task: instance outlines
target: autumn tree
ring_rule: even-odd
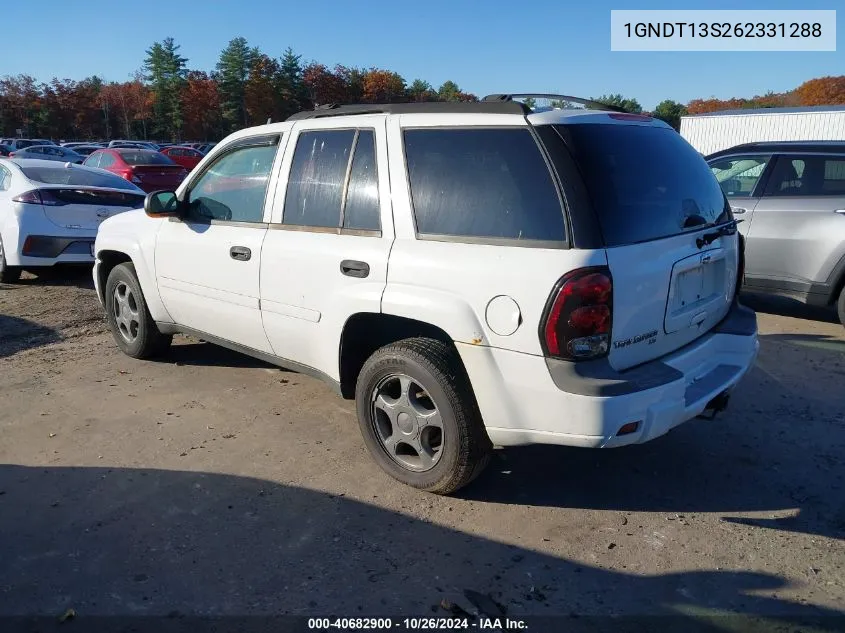
[[[21,129],[24,135],[32,135],[36,112],[40,104],[40,90],[34,78],[27,75],[20,75],[12,77],[8,76],[0,79],[0,93],[3,97],[4,135],[15,136],[16,130]]]
[[[246,39],[242,37],[236,37],[230,41],[228,45],[222,52],[216,66],[219,79],[219,91],[223,118],[230,131],[249,125],[246,103],[246,85],[254,59],[260,54],[257,50],[249,47]]]
[[[184,133],[186,138],[201,140],[209,140],[219,135],[222,122],[218,85],[207,73],[200,71],[192,71],[187,74],[186,83],[181,96],[185,123]]]
[[[249,120],[251,124],[263,124],[269,119],[280,120],[283,115],[285,102],[288,97],[287,91],[279,62],[264,54],[258,54],[253,59],[248,79],[245,86],[245,105]]]
[[[309,99],[314,105],[320,105],[334,103],[343,103],[347,101],[346,83],[342,77],[327,69],[325,65],[312,62],[303,69],[303,82],[306,88]]]
[[[173,37],[167,37],[161,42],[155,42],[147,52],[145,62],[146,78],[150,85],[155,99],[153,109],[153,122],[156,133],[174,140],[180,136],[183,123],[180,94],[185,82],[187,59],[179,54],[180,46],[175,44]]]
[[[672,126],[675,130],[679,130],[681,117],[687,115],[687,108],[682,104],[672,100],[668,99],[659,103],[652,114],[656,118],[661,120]]]
[[[389,103],[404,100],[406,92],[404,79],[398,74],[394,72],[374,68],[366,72],[363,77],[363,90],[362,101],[370,103]]]
[[[800,101],[801,105],[809,106],[824,105],[845,105],[845,75],[841,76],[828,76],[807,81],[800,85],[795,91]]]

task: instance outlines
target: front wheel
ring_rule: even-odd
[[[467,376],[454,347],[441,341],[425,338],[413,338],[399,341],[379,349],[366,361],[359,375],[356,388],[356,402],[358,421],[367,448],[380,467],[397,480],[419,489],[439,494],[450,494],[472,481],[489,462],[492,447],[485,431],[479,410]]]
[[[148,358],[161,354],[170,346],[172,336],[163,334],[159,331],[148,310],[133,264],[123,263],[112,269],[108,276],[104,291],[104,301],[107,319],[114,338],[119,348],[128,356],[140,359]]]

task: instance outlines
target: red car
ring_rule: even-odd
[[[202,153],[191,147],[183,146],[172,146],[161,149],[161,153],[169,157],[176,163],[184,167],[190,171],[200,162],[203,157]]]
[[[112,172],[130,181],[146,192],[161,190],[175,190],[188,174],[186,169],[161,153],[151,150],[119,148],[121,149],[104,149],[93,152],[85,160],[83,164],[90,167],[95,167]]]

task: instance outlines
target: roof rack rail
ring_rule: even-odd
[[[511,94],[493,94],[485,96],[481,102],[510,102],[517,98],[522,99],[529,98],[538,99],[561,100],[584,105],[592,109],[619,112],[627,112],[623,108],[588,99],[567,95],[539,93],[515,93]]]
[[[290,121],[351,115],[378,114],[399,114],[428,113],[441,114],[458,113],[477,114],[481,113],[492,114],[514,114],[523,115],[530,114],[531,109],[521,103],[513,101],[503,100],[499,101],[461,102],[425,102],[374,104],[325,104],[316,106],[314,110],[304,111],[293,114],[285,120]]]

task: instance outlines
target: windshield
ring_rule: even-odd
[[[83,168],[49,167],[39,167],[27,166],[20,169],[30,181],[48,184],[115,188],[135,192],[140,191],[137,187],[123,178],[106,172],[95,171]]]
[[[663,127],[610,124],[573,124],[555,126],[575,158],[588,189],[607,246],[618,246],[669,237],[703,225],[725,222],[731,219],[730,208],[720,187],[704,159],[674,130]]]
[[[174,165],[175,163],[167,157],[157,152],[140,150],[138,151],[124,151],[120,153],[121,158],[129,165]]]

